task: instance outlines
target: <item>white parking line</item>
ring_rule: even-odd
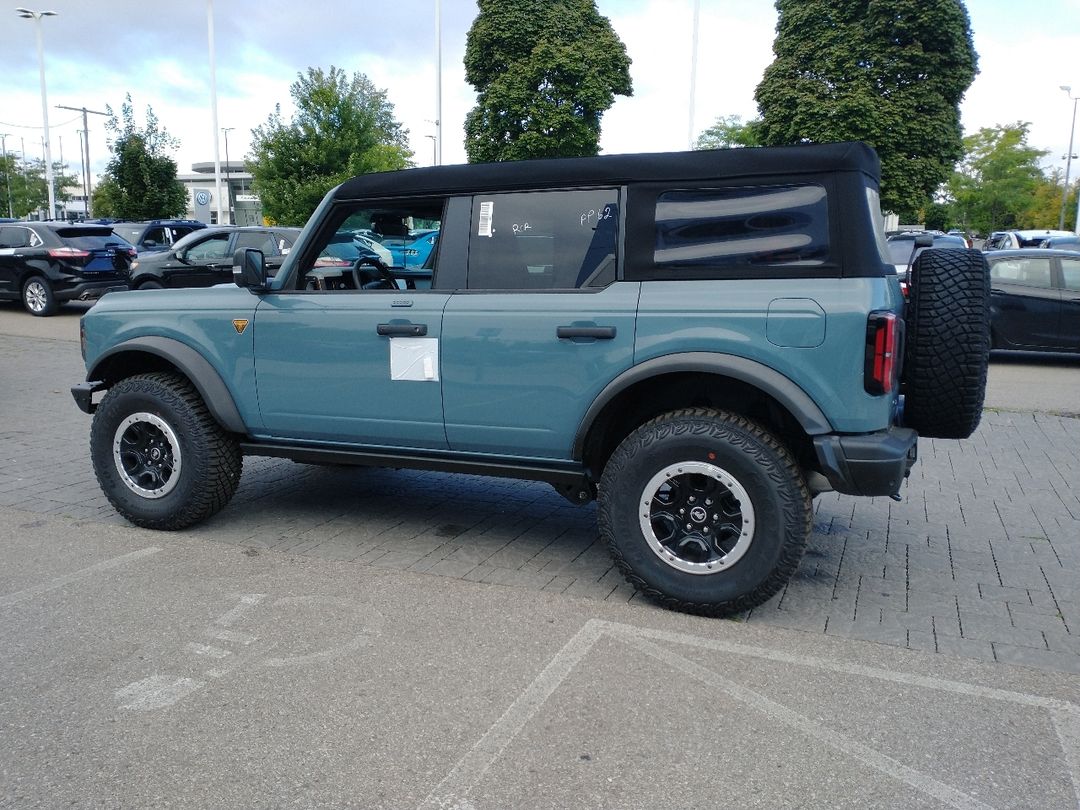
[[[143,549],[113,558],[77,571],[57,577],[44,583],[0,597],[0,608],[7,607],[48,592],[59,589],[69,584],[88,577],[96,573],[102,572],[151,555],[162,550],[157,547],[148,547]]]
[[[601,637],[621,640],[705,683],[710,684],[779,721],[864,762],[953,808],[982,808],[986,805],[973,797],[808,718],[791,709],[655,643],[664,642],[856,676],[986,700],[999,701],[1047,712],[1055,728],[1080,810],[1080,707],[1070,701],[874,667],[790,653],[594,619],[590,619],[470,750],[457,763],[420,805],[421,810],[472,810],[467,797],[496,760],[557,689]]]

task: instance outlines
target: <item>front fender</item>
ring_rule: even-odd
[[[228,431],[244,434],[248,432],[230,391],[214,367],[193,348],[175,339],[157,336],[143,336],[125,341],[109,349],[99,357],[88,371],[87,381],[103,381],[109,385],[125,376],[123,356],[135,353],[149,354],[160,358],[174,366],[193,383],[214,419]]]

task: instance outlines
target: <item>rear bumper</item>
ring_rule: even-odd
[[[872,434],[851,435],[830,434],[814,437],[814,446],[821,469],[835,491],[845,494],[868,496],[897,495],[901,485],[917,458],[917,446],[918,434],[913,429],[895,427]]]
[[[88,300],[96,300],[109,291],[128,290],[128,281],[126,277],[118,276],[113,276],[104,280],[85,281],[67,284],[60,282],[53,282],[53,290],[56,300],[62,302],[77,300],[83,301]]]

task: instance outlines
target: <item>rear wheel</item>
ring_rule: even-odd
[[[708,615],[727,615],[764,603],[782,588],[799,565],[811,528],[811,499],[799,467],[784,446],[763,428],[737,415],[713,410],[697,409],[668,413],[641,426],[622,442],[606,465],[600,488],[599,530],[620,569],[634,587],[672,609]]]
[[[50,316],[56,312],[57,304],[52,287],[48,280],[40,276],[32,276],[24,282],[22,290],[22,299],[25,309],[33,315],[38,316]]]
[[[97,479],[111,504],[132,523],[147,528],[174,530],[184,528],[204,519],[222,509],[234,494],[241,476],[242,458],[237,442],[215,422],[195,388],[185,379],[174,374],[154,373],[130,377],[113,386],[95,412],[91,430],[91,454]]]
[[[990,297],[989,270],[981,252],[972,250],[925,250],[916,260],[912,274],[906,318],[907,333],[903,367],[904,419],[906,425],[931,438],[960,439],[969,437],[979,425],[985,393],[990,342]]]

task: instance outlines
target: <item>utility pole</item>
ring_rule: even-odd
[[[13,208],[11,184],[11,171],[7,160],[6,143],[6,138],[10,134],[6,133],[0,133],[0,149],[2,149],[6,185],[8,209],[8,216],[13,219]]]
[[[224,127],[220,129],[224,132],[225,146],[226,193],[229,216],[229,225],[235,224],[235,219],[233,201],[233,197],[231,187],[231,178],[229,158],[228,139],[228,132],[234,129],[234,127]]]
[[[74,107],[56,104],[57,108],[81,112],[83,117],[83,128],[85,143],[84,151],[83,180],[85,200],[85,212],[86,218],[91,218],[91,205],[90,194],[91,178],[89,144],[88,113],[109,117],[109,113],[89,110],[85,107]]]

